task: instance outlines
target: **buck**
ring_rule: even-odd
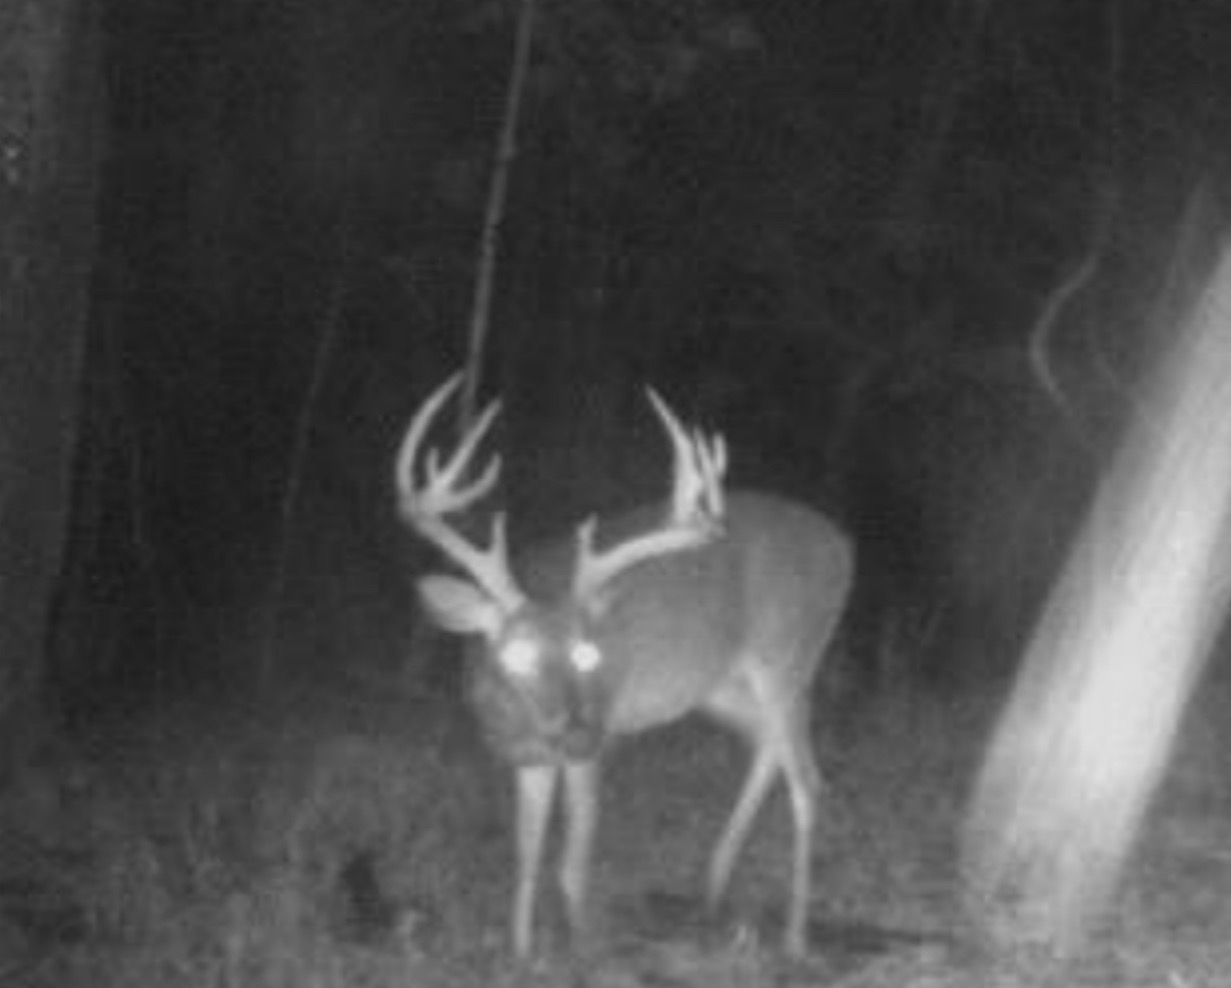
[[[522,555],[519,581],[510,564],[504,513],[495,514],[485,549],[448,521],[486,496],[498,482],[501,466],[498,455],[478,469],[472,462],[500,407],[489,403],[448,457],[420,451],[437,414],[461,381],[454,375],[429,396],[409,423],[394,465],[400,516],[417,534],[440,549],[466,576],[425,575],[417,587],[429,617],[448,632],[478,637],[483,653],[471,681],[470,700],[487,741],[515,771],[517,869],[512,910],[512,946],[518,958],[531,954],[543,848],[561,780],[565,825],[559,879],[567,920],[574,936],[584,932],[589,866],[598,817],[598,765],[611,741],[699,712],[743,735],[751,749],[751,768],[707,867],[706,902],[717,906],[770,786],[780,776],[785,780],[794,827],[784,948],[794,956],[805,952],[814,826],[821,783],[810,735],[811,686],[846,602],[853,576],[853,552],[847,537],[826,518],[806,507],[766,493],[724,493],[727,453],[724,438],[686,429],[653,390],[648,395],[673,449],[674,481],[666,510],[652,506],[604,523],[606,547],[599,547],[595,517],[578,526],[571,538]]]

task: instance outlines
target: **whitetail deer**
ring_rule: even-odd
[[[595,549],[596,519],[580,524],[573,538],[523,558],[526,591],[509,566],[504,514],[495,515],[487,548],[481,549],[445,520],[484,497],[498,481],[501,461],[495,457],[467,483],[475,453],[499,409],[489,404],[444,463],[434,449],[421,464],[420,451],[435,415],[460,383],[455,375],[432,394],[413,417],[396,460],[400,515],[416,532],[442,550],[470,579],[431,574],[419,582],[419,593],[431,617],[446,631],[481,636],[485,654],[472,682],[471,698],[486,738],[516,772],[516,882],[512,916],[512,948],[522,958],[531,952],[542,850],[561,776],[567,821],[559,881],[573,934],[582,932],[592,844],[598,816],[597,762],[610,739],[674,721],[695,710],[707,714],[746,737],[752,749],[751,769],[708,867],[707,898],[717,905],[771,783],[781,772],[788,788],[795,833],[785,945],[793,955],[805,951],[813,833],[820,779],[812,750],[809,724],[811,686],[853,582],[853,552],[847,538],[829,520],[807,508],[767,494],[722,492],[727,453],[722,438],[687,432],[654,391],[649,396],[674,450],[674,483],[669,509],[642,509],[604,525],[611,547]]]

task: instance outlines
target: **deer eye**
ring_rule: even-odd
[[[535,642],[525,638],[516,638],[506,643],[501,649],[499,656],[501,665],[511,674],[515,676],[528,676],[536,672],[542,654],[539,645]]]
[[[581,641],[573,644],[570,650],[570,659],[574,668],[583,673],[593,672],[601,664],[602,658],[601,650],[591,641]]]

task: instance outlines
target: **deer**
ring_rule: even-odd
[[[483,737],[515,774],[515,867],[510,938],[516,959],[531,957],[545,838],[559,798],[565,819],[558,879],[567,925],[574,941],[585,938],[591,857],[599,818],[599,766],[614,741],[699,713],[745,738],[752,756],[742,788],[708,862],[704,901],[713,910],[721,904],[743,847],[774,781],[784,779],[794,824],[783,948],[790,957],[806,954],[814,835],[821,784],[810,729],[812,686],[850,595],[855,563],[852,541],[833,521],[811,508],[776,494],[723,489],[729,454],[724,437],[684,426],[654,389],[646,393],[673,452],[670,499],[609,519],[588,518],[562,538],[519,554],[519,577],[510,564],[505,513],[494,512],[486,545],[466,536],[451,519],[486,497],[499,482],[501,457],[473,463],[500,409],[499,399],[488,402],[448,455],[422,448],[436,417],[462,380],[456,373],[433,391],[413,415],[396,456],[397,511],[406,525],[462,573],[434,573],[418,578],[417,593],[429,618],[443,631],[471,638],[477,654],[468,696]]]

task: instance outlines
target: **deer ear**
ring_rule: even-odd
[[[421,578],[417,586],[420,599],[429,616],[441,629],[458,634],[481,634],[489,640],[496,638],[505,616],[500,607],[475,584],[452,576],[433,575]]]

